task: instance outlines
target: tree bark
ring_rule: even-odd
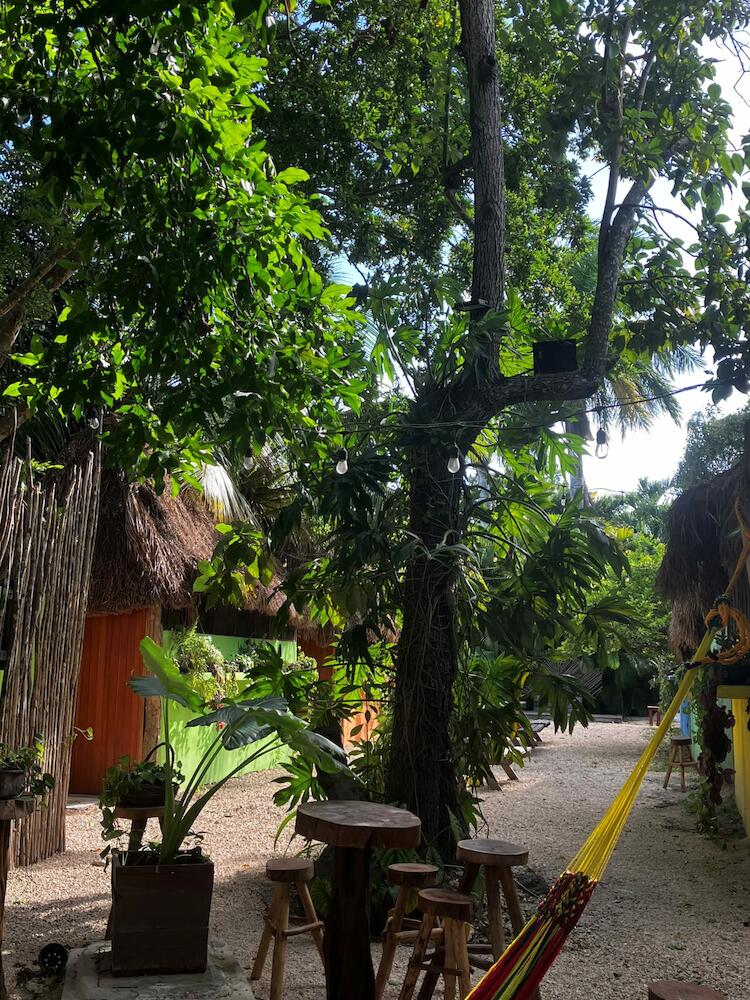
[[[503,299],[504,271],[504,165],[503,161],[501,99],[497,67],[495,22],[495,10],[493,0],[460,0],[462,35],[461,44],[467,70],[471,140],[471,158],[474,180],[474,232],[472,290],[472,303],[491,309],[501,308]],[[474,317],[480,316],[483,310],[476,310]]]
[[[448,450],[432,449],[420,451],[412,459],[410,526],[421,546],[408,565],[404,583],[403,624],[398,646],[391,750],[386,794],[387,800],[403,804],[420,816],[425,842],[437,847],[445,857],[452,857],[454,844],[449,815],[456,812],[458,799],[457,780],[449,732],[453,701],[453,689],[458,667],[458,650],[454,588],[457,572],[455,556],[441,548],[457,543],[461,476],[447,471]]]

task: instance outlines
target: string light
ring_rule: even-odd
[[[457,443],[454,442],[450,457],[447,464],[448,471],[452,474],[457,474],[460,470],[460,452]]]
[[[93,430],[98,430],[100,426],[100,422],[99,418],[96,413],[94,413],[88,417],[88,426]]]
[[[597,430],[596,437],[595,457],[599,459],[605,459],[608,454],[608,439],[606,431],[602,426]]]
[[[243,466],[245,470],[249,470],[252,468],[254,460],[252,450],[248,449],[244,456],[243,461]]]
[[[336,467],[335,465],[335,470],[338,475],[345,475],[348,471],[349,467],[348,462],[348,451],[346,448],[342,448],[338,453]]]

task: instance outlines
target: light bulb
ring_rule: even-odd
[[[346,474],[348,470],[348,452],[346,448],[342,448],[338,454],[335,469],[337,474],[342,475]]]
[[[93,430],[98,430],[100,426],[100,422],[98,416],[95,414],[88,418],[88,426]]]
[[[244,469],[249,470],[253,467],[253,456],[252,452],[249,448],[244,456],[243,461],[243,465]]]
[[[597,430],[596,439],[595,456],[599,459],[605,459],[608,454],[608,441],[607,434],[604,428],[600,428]]]
[[[460,470],[461,465],[460,458],[460,454],[458,446],[454,443],[451,455],[448,461],[447,466],[448,471],[452,474],[457,474]]]

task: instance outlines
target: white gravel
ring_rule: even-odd
[[[750,848],[747,839],[733,841],[724,850],[699,836],[676,781],[668,791],[661,790],[662,773],[649,774],[634,813],[606,875],[561,956],[549,972],[542,991],[543,1000],[645,1000],[648,981],[667,978],[698,982],[722,990],[730,1000],[750,999]],[[486,792],[484,806],[490,834],[529,846],[531,868],[549,883],[563,869],[598,820],[645,745],[646,730],[642,723],[625,724],[595,724],[572,735],[548,735],[517,783],[503,782],[500,792]],[[73,948],[102,936],[108,910],[109,874],[95,864],[99,850],[98,812],[94,807],[69,813],[67,853],[25,870],[11,872],[7,894],[4,956],[9,986],[22,969],[32,967],[41,946],[54,940]],[[207,849],[217,864],[217,879],[212,916],[214,929],[234,950],[242,964],[249,967],[260,934],[263,906],[271,893],[262,873],[266,859],[275,853],[273,836],[284,814],[272,805],[273,773],[265,772],[236,780],[215,797],[201,820]],[[290,940],[285,997],[289,1000],[320,1000],[325,996],[321,965],[312,942],[305,937]],[[407,952],[401,948],[388,998],[396,1000]],[[268,998],[270,961],[263,979],[254,986],[258,1000]],[[27,997],[30,986],[14,992]],[[380,946],[372,946],[377,961]]]

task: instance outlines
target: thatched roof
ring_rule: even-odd
[[[157,604],[169,609],[193,608],[196,604],[193,584],[198,575],[198,561],[211,559],[218,537],[213,516],[197,492],[186,488],[173,497],[167,481],[161,494],[150,483],[129,483],[122,469],[105,467],[102,471],[99,514],[89,593],[89,613],[118,613]],[[276,616],[287,601],[278,574],[267,587],[258,582],[248,593],[245,609],[270,617]],[[80,433],[72,439],[61,458],[65,478],[65,469],[81,459],[92,448],[94,434]],[[312,628],[311,624],[291,608],[289,614],[290,625]]]
[[[657,588],[672,604],[672,617],[669,630],[669,647],[685,656],[691,655],[705,632],[704,616],[727,585],[742,550],[742,539],[735,511],[737,499],[745,521],[750,522],[750,481],[744,460],[728,471],[683,493],[672,505],[668,516],[667,543],[665,554],[657,579]],[[740,579],[732,594],[732,604],[746,613],[750,613],[750,589],[746,573]]]

